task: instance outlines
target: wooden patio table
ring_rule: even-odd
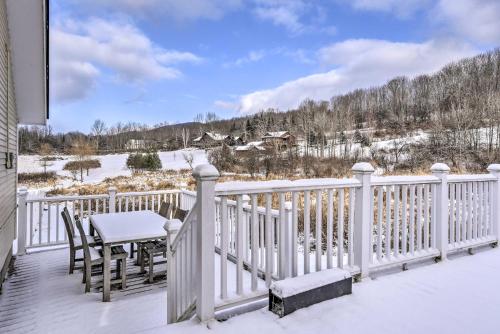
[[[143,211],[135,211],[115,213],[98,214],[90,216],[90,226],[98,233],[102,240],[103,248],[104,265],[103,272],[103,302],[110,301],[111,272],[110,273],[111,246],[116,245],[120,245],[128,243],[150,241],[148,240],[164,239],[167,235],[163,226],[167,219],[152,211],[147,210]]]

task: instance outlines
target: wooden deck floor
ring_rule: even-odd
[[[94,289],[85,295],[83,283],[81,285],[82,273],[79,269],[72,275],[68,274],[68,249],[59,250],[42,252],[17,257],[15,264],[10,269],[0,295],[0,333],[131,333],[166,324],[166,279],[160,279],[151,284],[147,283],[144,275],[139,274],[139,267],[134,265],[130,258],[127,264],[127,286],[126,290],[113,289],[110,303],[102,303],[100,289],[95,287],[101,276],[93,277]],[[165,269],[158,266],[155,270]]]

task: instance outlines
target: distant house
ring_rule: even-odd
[[[255,153],[262,154],[266,152],[266,148],[263,141],[253,141],[255,142],[250,142],[245,145],[243,145],[235,147],[234,151],[237,156],[243,157],[248,156]]]
[[[216,133],[210,132],[204,132],[201,136],[194,139],[192,143],[196,147],[200,147],[204,148],[221,146],[223,144],[230,145],[228,146],[233,146],[235,142],[234,138],[230,135],[224,135]]]
[[[142,150],[150,148],[153,146],[153,142],[147,140],[139,139],[130,139],[126,142],[125,147],[125,149],[128,150]]]
[[[287,131],[279,131],[277,132],[267,132],[262,138],[263,143],[264,141],[265,146],[273,147],[279,150],[284,150],[290,148],[296,144],[296,138]]]
[[[239,136],[234,138],[234,145],[236,146],[240,146],[245,145],[245,142],[242,137]]]

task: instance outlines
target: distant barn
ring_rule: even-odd
[[[278,150],[285,150],[292,147],[296,144],[296,137],[291,134],[287,131],[280,131],[276,132],[267,132],[262,138],[263,143],[264,141],[265,146],[272,147]]]
[[[202,148],[215,147],[220,146],[223,144],[230,146],[235,145],[235,139],[230,135],[224,135],[216,133],[210,132],[204,132],[201,136],[194,139],[193,142],[193,146]]]

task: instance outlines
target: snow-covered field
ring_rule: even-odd
[[[89,171],[89,176],[84,175],[84,183],[89,184],[102,182],[105,178],[121,176],[130,176],[131,172],[126,166],[126,160],[129,154],[111,154],[107,155],[99,155],[92,158],[99,159],[102,167],[97,169],[93,169]],[[207,157],[204,150],[177,150],[179,151],[158,152],[162,163],[162,169],[167,170],[178,170],[191,168],[184,158],[184,154],[193,156],[193,166],[207,162]],[[43,168],[40,163],[40,156],[36,155],[20,155],[18,161],[18,173],[24,173],[43,172]],[[61,155],[62,160],[52,161],[47,170],[56,172],[57,175],[64,176],[71,178],[71,173],[62,169],[68,161],[72,160],[72,156],[65,155]],[[68,186],[74,183],[68,180],[70,182],[64,182],[64,186]]]

